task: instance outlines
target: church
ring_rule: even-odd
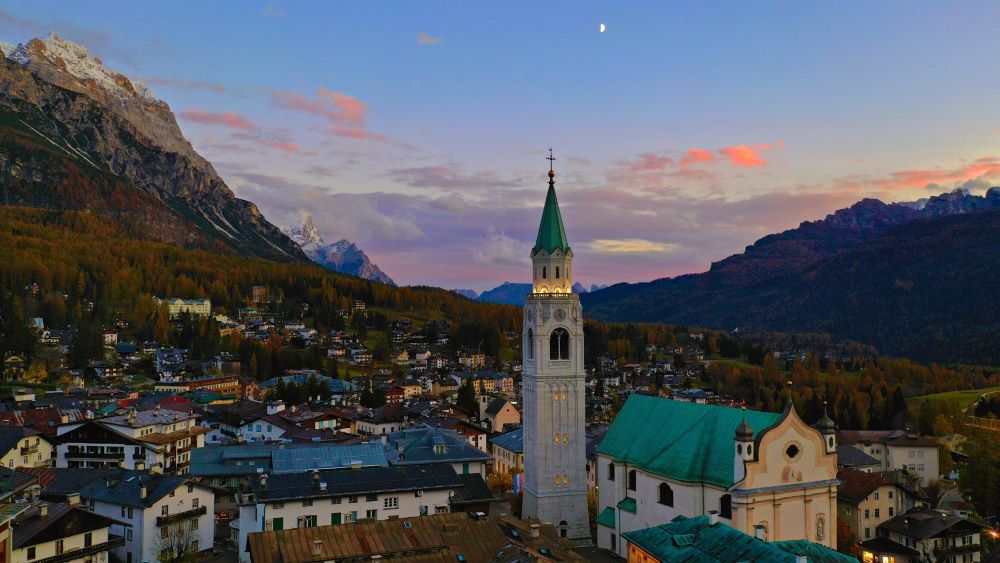
[[[569,245],[556,196],[551,150],[548,189],[535,245],[531,252],[533,288],[525,302],[522,338],[523,370],[522,374],[524,481],[522,511],[523,518],[535,518],[555,526],[561,536],[579,543],[590,543],[585,448],[585,382],[583,317],[578,295],[573,293],[573,252]]]
[[[690,517],[709,515],[739,531],[766,541],[806,540],[836,549],[837,455],[835,425],[826,414],[813,426],[804,423],[789,401],[783,413],[758,412],[722,406],[691,403],[644,395],[631,395],[596,450],[599,494],[597,544],[624,557],[629,553],[621,534],[666,524],[679,516]]]

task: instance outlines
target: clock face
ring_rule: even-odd
[[[556,318],[559,320],[564,320],[566,317],[566,311],[563,309],[558,309],[555,313]]]

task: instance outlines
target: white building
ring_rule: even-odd
[[[117,522],[110,528],[113,534],[124,537],[124,544],[112,551],[123,563],[139,563],[145,561],[157,561],[161,551],[167,547],[181,545],[190,552],[206,551],[212,549],[214,532],[214,491],[206,486],[179,476],[153,474],[143,471],[113,470],[80,489],[80,497],[96,513],[113,519]]]
[[[163,300],[157,299],[155,301],[158,307],[163,303],[167,304],[170,318],[175,318],[185,314],[189,314],[193,316],[211,316],[211,303],[210,299],[192,299],[168,298]]]
[[[269,475],[262,473],[251,481],[252,492],[245,497],[240,507],[239,532],[239,553],[242,562],[250,561],[246,546],[248,533],[349,523],[365,520],[384,520],[450,512],[450,499],[463,482],[449,464],[386,467],[371,467],[339,469]]]
[[[572,251],[569,246],[558,205],[554,185],[554,173],[550,168],[548,190],[535,246],[531,253],[533,268],[533,287],[525,305],[523,337],[523,417],[525,477],[522,515],[555,525],[561,536],[589,542],[590,533],[588,512],[585,446],[585,382],[583,316],[578,296],[572,292]]]
[[[866,431],[842,430],[838,433],[838,440],[844,444],[850,444],[879,461],[878,471],[906,470],[919,476],[923,486],[940,478],[939,448],[941,443],[936,439],[921,436],[912,432],[901,430],[884,431],[870,430]]]

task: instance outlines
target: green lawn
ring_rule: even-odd
[[[742,369],[749,369],[756,366],[742,359],[732,358],[725,358],[718,356],[713,356],[708,358],[709,361],[717,363],[722,367],[736,367]]]
[[[961,405],[962,409],[966,408],[975,402],[983,395],[989,393],[1000,393],[1000,387],[987,388],[971,390],[946,392],[926,395],[910,398],[906,400],[908,405],[921,404],[926,400],[935,402],[939,401],[944,402],[955,402]]]

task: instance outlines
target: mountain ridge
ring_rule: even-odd
[[[309,214],[304,214],[300,225],[286,229],[288,236],[300,246],[305,254],[314,262],[328,269],[389,285],[396,286],[395,282],[370,259],[365,252],[354,243],[346,239],[341,239],[333,243],[326,243],[319,232]]]

